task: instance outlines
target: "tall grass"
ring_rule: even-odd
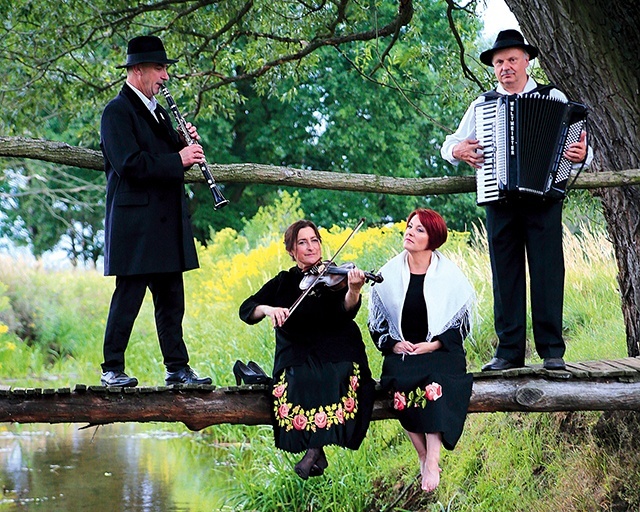
[[[469,415],[464,435],[455,451],[442,454],[442,483],[434,494],[426,496],[417,484],[418,466],[414,451],[396,421],[374,421],[360,451],[348,451],[332,446],[327,450],[330,464],[323,477],[302,481],[291,470],[298,457],[274,449],[271,427],[213,426],[198,437],[204,457],[215,457],[226,472],[231,467],[233,484],[224,490],[229,510],[329,510],[334,511],[401,510],[509,511],[514,510],[600,510],[633,474],[598,444],[590,432],[600,420],[600,414],[495,414]],[[0,383],[17,386],[42,385],[42,379],[55,381],[54,387],[98,383],[102,353],[102,336],[114,281],[90,270],[47,271],[38,264],[29,264],[4,257],[0,259]],[[225,229],[215,234],[207,247],[198,247],[201,269],[186,273],[187,309],[184,328],[192,364],[201,374],[211,375],[218,387],[233,384],[231,367],[236,359],[255,360],[268,371],[272,370],[273,332],[266,321],[251,327],[238,320],[238,305],[280,270],[293,264],[282,246],[281,235],[275,236],[263,222],[248,222],[246,233]],[[566,357],[569,361],[622,357],[627,353],[612,249],[603,232],[585,225],[574,234],[565,231],[566,274],[565,315]],[[493,326],[490,269],[483,230],[472,233],[452,233],[442,250],[460,266],[474,284],[478,297],[478,309],[472,335],[466,342],[470,370],[476,371],[492,355],[496,341]],[[140,379],[142,385],[162,384],[164,373],[153,321],[152,306],[148,297],[136,324],[127,355],[127,371]],[[401,249],[402,224],[361,229],[340,256],[340,261],[353,261],[366,270],[375,270]],[[322,230],[325,257],[329,257],[349,234],[343,229]],[[382,359],[372,343],[367,343],[372,372],[379,376]],[[369,289],[364,289],[362,310],[356,318],[367,341],[366,310]],[[294,215],[266,212],[286,225]],[[285,196],[290,211],[299,216],[299,204]],[[638,495],[623,485],[632,502]]]

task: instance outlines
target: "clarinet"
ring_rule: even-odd
[[[186,124],[185,120],[180,113],[174,100],[166,86],[162,85],[159,89],[165,97],[169,107],[176,121],[179,130],[188,145],[192,145],[198,143],[190,134]],[[206,161],[198,164],[203,174],[213,196],[214,202],[214,209],[218,209],[223,207],[230,202],[225,198],[217,185]]]

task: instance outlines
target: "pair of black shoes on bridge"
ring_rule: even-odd
[[[271,382],[271,378],[267,375],[257,363],[250,361],[246,364],[239,360],[234,363],[233,371],[237,385],[240,385],[242,381],[245,384],[268,384]]]

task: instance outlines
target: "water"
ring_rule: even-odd
[[[0,512],[28,511],[101,512],[194,512],[222,510],[224,499],[220,492],[229,484],[229,471],[216,463],[216,449],[197,441],[199,434],[164,431],[150,426],[131,424],[118,424],[82,429],[77,425],[14,425],[0,424]]]

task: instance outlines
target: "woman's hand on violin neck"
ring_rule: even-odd
[[[354,268],[348,271],[348,282],[349,290],[355,293],[359,294],[366,281],[365,272],[357,268]]]
[[[356,268],[352,268],[347,274],[348,284],[348,290],[344,300],[345,309],[348,311],[352,309],[358,305],[360,301],[360,291],[365,282],[365,276],[364,272]]]

